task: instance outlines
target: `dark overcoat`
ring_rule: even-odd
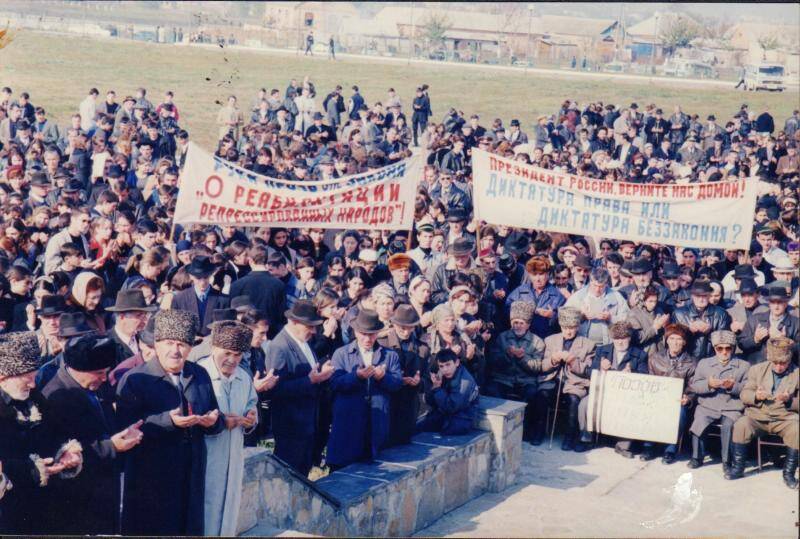
[[[402,386],[402,376],[398,353],[376,344],[372,364],[377,367],[385,364],[386,370],[385,376],[379,381],[371,378],[366,380],[357,377],[356,370],[364,365],[356,341],[337,349],[332,358],[334,373],[330,382],[333,395],[333,420],[326,458],[328,463],[337,466],[344,466],[361,460],[374,458],[386,444],[389,436],[390,406],[390,396]]]
[[[213,314],[214,310],[225,309],[229,307],[230,301],[229,297],[220,293],[216,290],[211,288],[208,293],[206,307],[202,317],[197,296],[193,286],[176,293],[171,304],[171,309],[176,310],[183,310],[195,313],[199,317],[200,323],[198,334],[202,336],[206,336],[211,333],[208,325],[213,322]]]
[[[60,524],[48,510],[51,487],[63,480],[57,476],[45,478],[41,470],[41,459],[55,457],[58,450],[67,440],[54,433],[47,403],[35,388],[26,402],[13,401],[8,394],[0,389],[0,461],[3,465],[3,472],[14,487],[0,499],[0,534],[18,535],[55,534]]]
[[[399,358],[402,377],[413,377],[419,372],[420,382],[417,386],[401,385],[400,389],[391,395],[390,404],[390,429],[389,444],[393,445],[410,443],[411,437],[415,434],[420,405],[420,395],[422,391],[424,378],[428,376],[429,347],[420,341],[413,332],[408,340],[401,341],[393,328],[387,335],[379,340],[380,345],[395,351]]]
[[[43,389],[42,394],[47,400],[54,429],[62,439],[75,438],[83,445],[84,469],[74,480],[61,482],[53,486],[52,493],[59,501],[51,506],[51,511],[64,526],[56,532],[73,535],[107,535],[119,533],[119,514],[120,480],[117,454],[110,439],[121,428],[117,428],[113,403],[113,391],[107,386],[102,386],[97,393],[99,408],[92,403],[88,392],[77,383],[68,372],[63,364]]]
[[[313,384],[308,376],[311,370],[311,366],[300,348],[285,328],[267,346],[265,358],[265,368],[268,373],[271,368],[279,378],[275,387],[269,391],[271,417],[273,434],[275,438],[275,454],[302,474],[308,474],[313,464],[312,457],[319,404],[320,384]]]
[[[145,363],[127,372],[118,385],[117,410],[120,424],[128,425],[142,419],[143,441],[126,455],[123,498],[122,533],[128,535],[202,535],[204,524],[204,492],[206,457],[205,435],[220,433],[224,427],[224,416],[220,414],[218,421],[208,429],[198,425],[188,428],[178,428],[173,424],[169,412],[178,407],[200,416],[218,408],[210,377],[205,369],[191,362],[185,362],[181,376],[184,385],[183,398],[157,359]]]

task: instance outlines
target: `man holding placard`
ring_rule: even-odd
[[[609,329],[611,343],[597,348],[591,367],[594,370],[609,371],[609,370],[630,372],[644,374],[648,374],[648,357],[644,351],[631,345],[632,328],[627,322],[614,322]],[[631,450],[632,440],[621,439],[616,443],[615,452],[627,458],[634,458]],[[583,398],[579,406],[579,414],[582,419],[582,424],[587,425],[586,419],[589,402],[589,396]],[[581,436],[581,442],[586,443],[591,442],[591,437],[587,431],[582,431]],[[585,450],[589,448],[582,444],[581,449]]]

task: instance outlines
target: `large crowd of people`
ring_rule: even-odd
[[[332,470],[372,459],[386,446],[406,443],[421,430],[457,435],[473,428],[480,394],[525,401],[524,441],[539,446],[547,436],[548,410],[561,403],[561,450],[584,452],[600,443],[587,427],[587,397],[592,370],[616,370],[682,379],[680,430],[690,469],[707,464],[705,445],[710,428],[719,429],[721,462],[725,479],[742,478],[753,438],[776,434],[784,443],[783,482],[798,488],[798,266],[800,259],[798,212],[800,111],[778,126],[768,110],[720,111],[722,121],[680,109],[567,100],[553,115],[542,115],[526,134],[519,120],[487,119],[432,105],[430,86],[421,84],[407,102],[393,88],[379,98],[337,86],[324,94],[307,78],[241,100],[232,95],[216,114],[219,141],[214,156],[266,176],[297,181],[326,180],[378,168],[420,153],[427,163],[418,183],[413,231],[245,228],[172,224],[189,139],[178,97],[168,90],[155,104],[145,87],[126,97],[92,88],[65,126],[47,116],[47,96],[1,88],[0,104],[0,532],[22,534],[234,535],[244,474],[243,449],[273,438],[275,456],[305,476],[315,467]],[[473,219],[471,154],[475,147],[540,167],[615,182],[697,183],[739,179],[759,185],[751,246],[745,250],[701,249],[519,229]],[[672,464],[682,455],[678,446],[612,438],[618,455]]]

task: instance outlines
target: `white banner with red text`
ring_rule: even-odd
[[[565,233],[685,247],[743,249],[749,249],[758,187],[757,182],[746,180],[683,184],[645,184],[607,181],[540,168],[502,157],[474,148],[472,158],[475,217],[491,224]]]
[[[206,152],[194,143],[190,143],[184,168],[180,177],[180,190],[176,206],[174,222],[242,226],[263,226],[296,228],[319,227],[333,229],[376,229],[387,230],[412,229],[416,186],[422,173],[423,159],[413,157],[373,171],[322,181],[292,181],[272,178],[256,174]]]

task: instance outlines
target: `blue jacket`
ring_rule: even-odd
[[[520,300],[533,303],[537,308],[546,309],[550,309],[554,311],[552,318],[544,318],[538,314],[534,314],[530,331],[542,339],[552,334],[556,333],[555,326],[557,318],[557,311],[566,301],[564,297],[555,286],[548,284],[537,299],[532,284],[527,279],[522,284],[511,292],[506,299],[506,311],[508,315],[512,302]]]
[[[327,463],[339,466],[345,466],[361,460],[374,458],[384,446],[389,436],[389,418],[390,394],[397,391],[402,385],[402,375],[398,353],[376,344],[372,364],[375,366],[386,365],[386,375],[379,381],[373,379],[363,380],[357,377],[356,370],[364,365],[355,341],[336,350],[332,358],[332,363],[335,370],[330,381],[333,398],[333,416],[332,427],[327,450]]]
[[[428,375],[425,380],[425,402],[432,408],[429,413],[438,415],[443,418],[442,430],[446,432],[452,423],[462,423],[470,426],[474,423],[478,410],[479,392],[477,384],[472,376],[463,365],[459,365],[451,379],[442,381],[442,385],[438,389],[433,389]]]

